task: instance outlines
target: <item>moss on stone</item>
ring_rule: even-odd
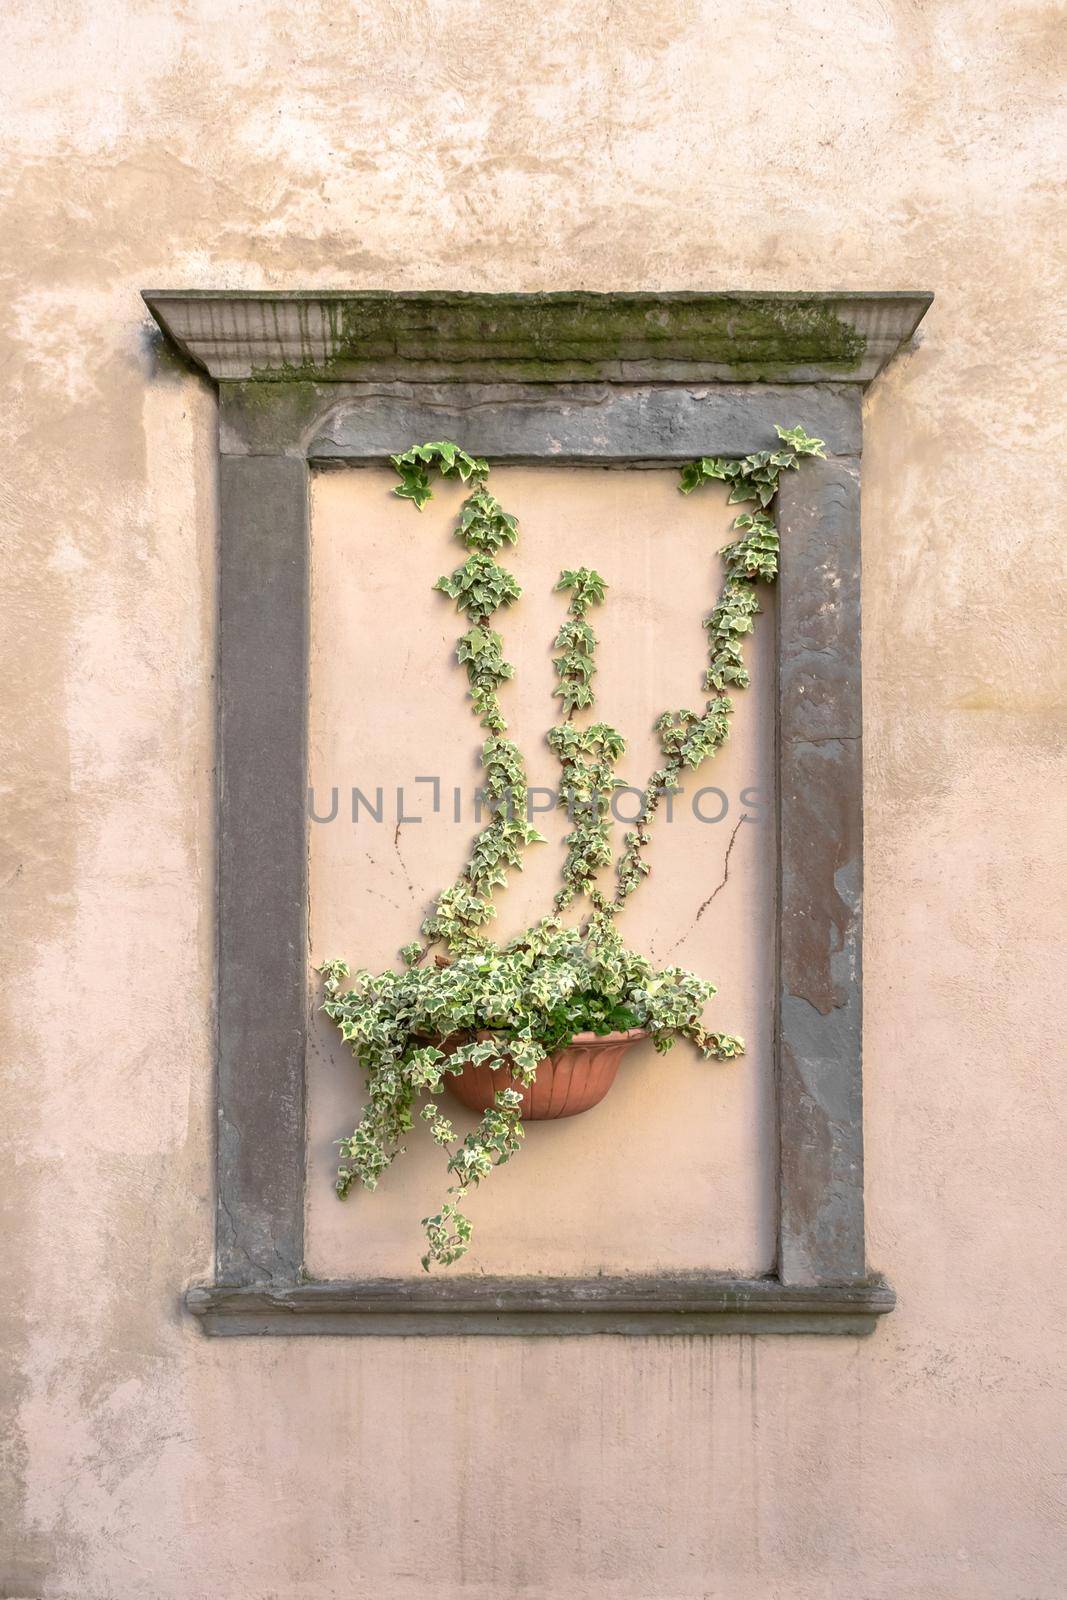
[[[670,377],[672,368],[716,367],[736,379],[774,381],[802,367],[831,367],[844,373],[856,367],[866,351],[866,338],[839,314],[837,297],[797,294],[618,294],[570,293],[535,295],[456,294],[442,291],[419,294],[358,294],[299,298],[300,360],[252,369],[254,379],[291,382],[316,377],[358,377],[418,367],[438,376],[501,377],[528,382],[582,380],[626,376],[630,368]],[[279,325],[279,348],[293,339]]]

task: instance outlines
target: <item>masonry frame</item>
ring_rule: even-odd
[[[863,387],[914,334],[930,295],[494,295],[146,291],[145,303],[168,338],[217,382],[219,407],[218,1017],[215,1266],[211,1282],[190,1287],[184,1301],[208,1334],[631,1334],[732,1331],[867,1333],[895,1301],[890,1287],[867,1267],[864,1240],[862,1094],[862,790],[860,510]],[[448,437],[497,464],[675,467],[700,454],[737,456],[775,444],[774,423],[786,420],[827,440],[827,457],[783,477],[776,510],[782,539],[776,673],[777,894],[775,1072],[778,1144],[776,1268],[766,1279],[702,1273],[576,1278],[451,1276],[431,1279],[308,1280],[304,1266],[308,993],[308,859],[307,772],[310,555],[309,480],[314,467],[378,464],[416,439]]]

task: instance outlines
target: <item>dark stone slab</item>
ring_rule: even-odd
[[[217,1268],[220,1278],[240,1282],[295,1278],[303,1261],[304,1083],[308,956],[306,839],[308,628],[308,505],[306,464],[286,457],[245,457],[221,461],[220,598],[218,1065]]]
[[[364,464],[381,462],[415,442],[448,437],[497,464],[675,465],[703,454],[739,455],[778,444],[775,423],[790,426],[801,419],[808,432],[826,440],[830,454],[858,455],[861,447],[861,393],[855,386],[620,386],[598,383],[558,385],[431,385],[274,384],[226,382],[220,386],[220,442],[224,453],[303,454],[317,463]]]
[[[861,1076],[862,734],[860,679],[860,539],[858,462],[811,462],[782,482],[778,514],[782,551],[779,591],[779,702],[778,715],[779,901],[778,1092],[780,1134],[780,1274],[786,1283],[805,1284],[865,1277]]]

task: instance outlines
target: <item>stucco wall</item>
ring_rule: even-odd
[[[1063,724],[1054,607],[1062,510],[1054,188],[1063,161],[1054,118],[1064,26],[1057,8],[976,0],[691,4],[385,4],[16,4],[0,23],[4,60],[4,480],[4,992],[3,1342],[7,1363],[0,1590],[12,1598],[302,1600],[332,1595],[764,1600],[1058,1600],[1067,1584],[1063,1526],[1061,940],[1054,902]],[[156,353],[136,291],[146,285],[935,288],[920,347],[897,362],[869,397],[865,475],[867,819],[866,1059],[869,1255],[898,1287],[900,1306],[870,1340],[208,1343],[179,1312],[178,1290],[210,1263],[212,914],[213,403],[207,386]]]
[[[520,1160],[472,1194],[467,1208],[477,1230],[469,1266],[479,1271],[576,1274],[704,1267],[760,1273],[774,1266],[776,1153],[772,1069],[774,838],[773,747],[774,589],[749,648],[755,684],[738,702],[730,744],[657,818],[654,871],[620,923],[630,944],[661,962],[681,962],[719,984],[708,1025],[746,1038],[745,1062],[711,1065],[686,1048],[659,1058],[649,1043],[628,1053],[618,1083],[593,1116],[528,1126]],[[464,558],[453,532],[463,489],[448,485],[419,516],[392,495],[396,474],[386,469],[317,473],[312,500],[312,660],[310,758],[316,815],[335,818],[310,829],[310,917],[313,960],[344,952],[352,965],[388,966],[468,855],[481,739],[454,644],[465,623],[432,583]],[[566,605],[552,587],[565,566],[594,565],[609,583],[606,601],[592,615],[598,638],[595,710],[629,740],[618,772],[639,790],[663,760],[651,722],[662,711],[698,697],[708,648],[701,622],[721,582],[720,549],[735,515],[724,485],[683,500],[674,471],[504,468],[492,472],[492,489],[519,522],[519,541],[504,559],[524,590],[519,605],[495,619],[516,672],[500,697],[540,807],[560,788],[560,768],[543,735],[560,716],[550,649]],[[308,1263],[317,1277],[419,1273],[422,1217],[438,1211],[448,1180],[441,1154],[420,1126],[379,1190],[339,1205],[332,1188],[338,1137],[350,1131],[364,1095],[349,1052],[326,1019],[318,1017],[309,1054]],[[566,814],[534,817],[549,843],[527,849],[522,872],[497,894],[496,935],[507,938],[546,913],[558,885]],[[418,773],[439,778],[442,804],[435,815],[430,787],[413,782]],[[360,801],[352,821],[353,784],[382,812],[379,825]],[[461,1135],[478,1119],[447,1101]],[[635,796],[620,794],[617,811],[633,816]]]

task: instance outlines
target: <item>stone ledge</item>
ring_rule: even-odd
[[[714,382],[869,382],[912,336],[934,296],[928,292],[812,293],[733,292],[484,294],[443,291],[184,291],[144,291],[143,298],[155,321],[186,356],[217,380],[319,381]]]
[[[722,1274],[679,1274],[621,1277],[569,1278],[474,1278],[377,1279],[266,1285],[212,1285],[189,1288],[184,1301],[207,1334],[218,1336],[290,1336],[331,1334],[353,1336],[560,1336],[594,1334],[635,1335],[702,1335],[737,1332],[866,1335],[895,1304],[895,1293],[880,1276],[854,1283],[810,1286],[785,1285],[775,1278],[748,1279]]]

